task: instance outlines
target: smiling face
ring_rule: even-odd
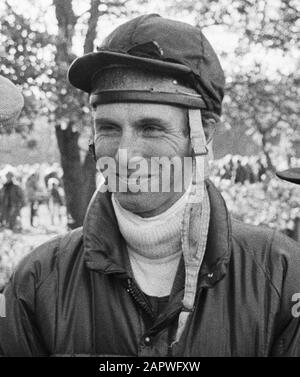
[[[155,216],[169,208],[183,193],[185,188],[180,192],[174,192],[174,170],[170,169],[170,188],[169,192],[163,192],[161,183],[162,175],[162,170],[157,174],[150,169],[151,158],[166,158],[170,160],[174,157],[181,160],[185,157],[190,157],[192,153],[187,122],[186,111],[181,108],[169,105],[146,103],[111,103],[97,106],[94,113],[94,133],[95,149],[97,160],[107,156],[115,161],[117,167],[116,176],[125,182],[136,169],[130,170],[130,161],[137,161],[140,179],[147,181],[148,192],[133,192],[129,190],[122,193],[118,185],[115,196],[124,208],[144,217]],[[150,181],[159,180],[159,192],[151,192]],[[191,171],[185,171],[185,177],[191,177]],[[140,163],[142,159],[146,164]]]

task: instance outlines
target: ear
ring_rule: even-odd
[[[207,143],[208,145],[211,142],[213,137],[216,130],[216,123],[215,119],[213,119],[207,118],[209,119],[205,119],[205,121],[203,124],[204,131]]]

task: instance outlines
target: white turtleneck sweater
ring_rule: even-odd
[[[173,283],[182,253],[181,242],[181,230],[184,211],[188,196],[188,189],[175,204],[161,214],[150,218],[143,218],[123,208],[113,194],[112,201],[120,231],[126,242],[132,269],[135,279],[142,291],[150,296],[162,297],[170,294]]]

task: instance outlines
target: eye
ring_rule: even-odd
[[[143,125],[143,134],[146,136],[152,136],[154,137],[162,133],[163,131],[163,130],[160,126],[153,124],[146,124],[148,125]]]
[[[99,130],[102,131],[112,131],[116,129],[116,127],[112,125],[104,125],[100,127]]]
[[[104,124],[100,125],[96,125],[96,134],[100,135],[109,136],[117,136],[121,133],[121,129],[117,125],[111,124]]]

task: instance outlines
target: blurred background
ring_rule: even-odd
[[[300,70],[299,27],[300,5],[298,0],[221,0],[217,1],[177,0],[154,1],[133,0],[91,1],[73,0],[8,0],[0,2],[0,74],[10,79],[21,89],[25,100],[25,106],[14,128],[0,127],[0,195],[9,178],[16,185],[15,216],[9,220],[0,212],[0,291],[20,259],[37,245],[59,233],[82,224],[87,205],[96,186],[94,161],[88,151],[91,126],[91,119],[87,96],[70,86],[66,80],[67,69],[75,57],[95,50],[106,36],[118,25],[135,16],[146,13],[158,13],[163,16],[199,25],[219,55],[226,77],[226,94],[223,107],[222,124],[216,135],[213,148],[215,160],[211,163],[212,179],[221,191],[233,215],[245,222],[277,228],[296,240],[300,240],[300,187],[276,179],[274,172],[290,167],[300,167],[300,103],[299,98]]]

